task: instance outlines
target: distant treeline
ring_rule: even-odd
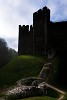
[[[10,48],[7,46],[7,42],[4,40],[6,39],[0,38],[0,68],[4,66],[10,62],[17,54],[17,53],[14,49]]]

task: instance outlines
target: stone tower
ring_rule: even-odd
[[[23,25],[23,26],[19,25],[19,34],[18,43],[19,41],[18,46],[18,55],[28,54],[32,54],[33,52],[33,28],[31,24],[30,26],[30,31],[29,29],[29,25],[25,25],[27,26]]]
[[[41,55],[45,55],[47,51],[47,45],[48,41],[47,43],[48,39],[48,34],[50,19],[50,10],[45,6],[44,8],[37,11],[38,12],[33,13],[33,26],[34,27],[30,26],[30,31],[29,29],[29,25],[25,25],[27,26],[23,25],[23,26],[19,25],[19,38],[18,49],[18,53],[19,55],[26,54],[30,54]]]
[[[50,10],[45,6],[44,8],[39,10],[33,14],[33,28],[34,42],[33,48],[34,50],[34,54],[37,54],[40,55],[38,54],[45,55],[47,51],[47,47],[48,35],[49,26],[50,20]]]

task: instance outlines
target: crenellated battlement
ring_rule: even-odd
[[[38,10],[38,11],[33,13],[33,27],[34,25],[34,24],[39,22],[40,21],[45,22],[45,18],[48,23],[50,22],[50,8],[49,10],[46,6],[44,7],[43,8]]]
[[[40,9],[32,14],[34,15],[32,16],[37,17],[42,16],[43,18],[42,14],[43,15],[50,13],[50,11],[46,6],[44,7],[41,9]]]
[[[45,6],[45,7],[42,8],[43,11],[50,11],[50,9]]]
[[[25,34],[23,33],[28,33],[29,31],[29,25],[25,25],[27,26],[23,25],[23,26],[19,25],[19,32]]]
[[[31,25],[22,25],[24,26],[19,25],[19,33],[23,33],[23,34],[31,32],[31,31],[33,28],[33,26]]]
[[[46,6],[44,7],[43,8],[38,10],[39,11],[34,12],[35,15],[37,15],[44,12],[50,11]]]

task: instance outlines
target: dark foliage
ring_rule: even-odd
[[[4,39],[0,38],[0,68],[4,66],[16,55],[16,51],[10,48],[8,48],[6,41]]]

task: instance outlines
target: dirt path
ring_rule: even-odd
[[[59,98],[57,99],[59,100],[63,100],[65,92],[51,85],[47,83],[45,83],[47,87],[48,87],[56,91],[61,94]],[[42,69],[39,75],[39,77],[42,76],[43,70],[46,68],[44,67],[48,68],[49,68],[49,67],[51,64],[51,62],[44,64]]]
[[[46,86],[56,91],[62,95],[57,99],[59,100],[63,100],[65,92],[53,86],[48,84],[47,82],[46,85]]]
[[[46,85],[46,86],[62,94],[65,94],[65,92],[53,86],[48,84],[47,82]]]
[[[63,94],[57,99],[59,100],[63,100],[64,96]]]
[[[44,82],[44,83],[46,86],[47,87],[48,87],[58,92],[59,94],[60,92],[60,98],[59,96],[58,100],[63,100],[65,92],[49,84]],[[43,70],[44,70],[45,66],[47,67],[45,68],[49,68],[49,65],[52,63],[48,63],[44,64],[42,69],[39,75],[39,79],[41,75]],[[0,98],[0,100],[5,100],[2,98]]]

